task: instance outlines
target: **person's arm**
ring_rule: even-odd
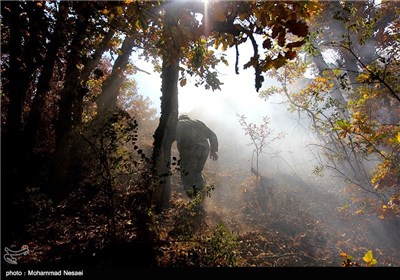
[[[216,160],[218,159],[218,154],[217,156],[218,148],[218,139],[215,133],[210,129],[203,123],[202,124],[204,132],[209,140],[210,144],[210,158],[215,161]]]

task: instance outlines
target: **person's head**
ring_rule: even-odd
[[[184,114],[183,114],[179,116],[178,120],[181,120],[190,119],[188,115]]]

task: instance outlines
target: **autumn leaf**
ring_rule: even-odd
[[[302,41],[298,41],[290,43],[289,43],[285,46],[290,49],[300,47],[305,43],[305,40],[300,40]]]
[[[186,78],[182,78],[180,81],[180,86],[183,87],[185,86],[187,82]]]
[[[290,20],[286,22],[289,32],[300,37],[304,37],[308,35],[308,25],[304,22],[299,21],[295,20]]]
[[[283,32],[285,30],[279,25],[275,25],[272,27],[272,31],[271,36],[272,38],[276,38],[277,37],[279,33]]]
[[[252,66],[253,65],[254,65],[253,61],[250,60],[250,61],[243,65],[243,69],[246,69]]]
[[[136,30],[140,30],[141,28],[141,24],[139,20],[138,19],[135,23]]]
[[[281,32],[280,32],[277,38],[278,45],[281,47],[284,47],[286,42],[286,31],[284,30]]]
[[[297,52],[296,51],[292,51],[290,50],[285,53],[285,58],[289,59],[289,60],[293,59],[297,56]]]
[[[120,6],[119,6],[116,8],[117,10],[118,15],[122,15],[124,11],[122,7]]]
[[[264,49],[270,49],[272,47],[272,43],[270,39],[265,39],[267,40],[264,40],[262,45]]]
[[[279,69],[281,67],[285,64],[286,60],[280,53],[277,58],[273,60],[274,66],[275,69]]]
[[[373,258],[372,250],[368,250],[368,251],[363,258],[363,260],[368,264],[366,265],[371,266],[377,264],[377,260]]]

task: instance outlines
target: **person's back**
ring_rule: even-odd
[[[177,126],[176,137],[178,148],[181,150],[196,145],[200,145],[205,147],[209,147],[208,139],[212,133],[210,133],[209,129],[205,125],[205,124],[197,120],[193,120],[188,118],[184,118],[179,120]]]

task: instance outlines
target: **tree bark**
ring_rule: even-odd
[[[115,30],[110,29],[105,36],[97,49],[90,59],[84,63],[85,65],[83,70],[81,74],[81,89],[78,94],[76,100],[74,101],[73,108],[74,121],[73,125],[76,126],[80,125],[82,123],[83,107],[83,100],[87,90],[86,85],[89,79],[90,75],[98,64],[99,64],[103,54],[109,49],[109,44],[115,33]]]
[[[42,70],[38,79],[37,89],[31,108],[24,133],[25,137],[24,138],[26,154],[32,154],[36,141],[36,137],[40,127],[41,117],[43,113],[47,94],[50,90],[50,83],[53,76],[54,67],[57,60],[57,54],[61,46],[66,43],[66,37],[62,35],[65,31],[64,26],[68,11],[68,8],[65,2],[61,2],[56,23],[54,32],[51,40],[47,47],[47,52],[43,62]]]
[[[104,83],[102,87],[102,91],[96,101],[97,103],[97,112],[99,116],[103,115],[104,113],[114,111],[116,107],[117,100],[120,90],[125,78],[124,73],[129,62],[129,58],[135,45],[135,41],[131,36],[126,36],[121,48],[121,53],[116,60],[113,66],[112,72],[111,74]]]
[[[59,111],[56,129],[56,142],[55,155],[53,167],[54,168],[51,181],[51,185],[61,185],[65,184],[66,175],[69,163],[69,152],[71,136],[75,117],[73,114],[73,105],[82,86],[80,77],[81,73],[81,67],[83,58],[81,54],[84,47],[84,39],[87,35],[87,29],[90,17],[89,16],[89,10],[85,8],[82,14],[81,20],[77,20],[76,31],[75,29],[76,34],[71,43],[71,49],[69,54],[64,83],[64,87],[60,93]]]
[[[19,3],[7,3],[10,5],[9,26],[10,33],[9,46],[9,69],[4,73],[8,82],[5,89],[9,99],[7,115],[6,131],[11,141],[10,142],[16,141],[22,127],[22,113],[24,101],[26,93],[26,75],[26,71],[24,71],[22,60],[22,50],[21,46],[23,41],[23,23],[20,15],[23,11]]]
[[[2,14],[4,18],[4,24],[7,29],[8,27],[9,35],[6,47],[6,57],[8,57],[8,66],[6,62],[2,65],[7,65],[4,75],[5,87],[5,94],[9,100],[7,108],[7,117],[5,127],[4,140],[4,144],[7,148],[4,154],[5,170],[4,174],[15,177],[14,190],[21,184],[17,183],[25,180],[28,176],[21,176],[20,172],[25,172],[24,165],[24,154],[22,134],[24,122],[23,118],[25,102],[28,94],[32,92],[30,88],[35,78],[35,73],[38,66],[42,62],[41,53],[44,40],[44,30],[47,30],[47,22],[44,16],[43,9],[37,7],[35,3],[7,2],[2,10]]]
[[[175,139],[175,135],[178,116],[178,88],[179,66],[179,60],[182,54],[180,46],[177,44],[176,35],[173,30],[178,24],[177,12],[180,5],[173,5],[175,2],[170,2],[165,7],[165,20],[163,34],[164,39],[166,43],[163,47],[162,54],[163,63],[161,76],[162,80],[161,93],[161,113],[159,125],[156,130],[154,136],[152,161],[153,165],[153,176],[154,180],[152,185],[151,194],[151,203],[154,207],[157,213],[168,208],[170,203],[171,189],[170,167],[171,161],[171,150],[172,144]]]
[[[17,1],[15,2],[7,2],[1,5],[2,17],[2,25],[9,33],[6,39],[5,51],[4,56],[8,61],[2,64],[5,68],[3,81],[5,82],[4,93],[8,98],[7,115],[2,144],[3,148],[2,181],[2,194],[7,198],[4,204],[5,208],[11,215],[6,215],[4,223],[8,229],[4,240],[26,233],[25,224],[27,217],[26,213],[27,209],[24,200],[26,196],[25,188],[29,170],[25,170],[23,142],[22,138],[24,105],[27,95],[30,91],[31,84],[35,77],[36,68],[41,62],[41,49],[43,41],[44,29],[47,29],[43,11],[33,3],[25,3]]]
[[[156,180],[152,195],[152,202],[155,207],[156,211],[161,211],[169,207],[171,191],[170,169],[171,157],[171,148],[172,144],[175,139],[175,134],[178,116],[178,88],[179,66],[179,58],[171,62],[165,57],[163,57],[162,74],[162,86],[161,90],[162,94],[161,107],[161,114],[159,126],[156,130],[154,137],[153,162]]]

